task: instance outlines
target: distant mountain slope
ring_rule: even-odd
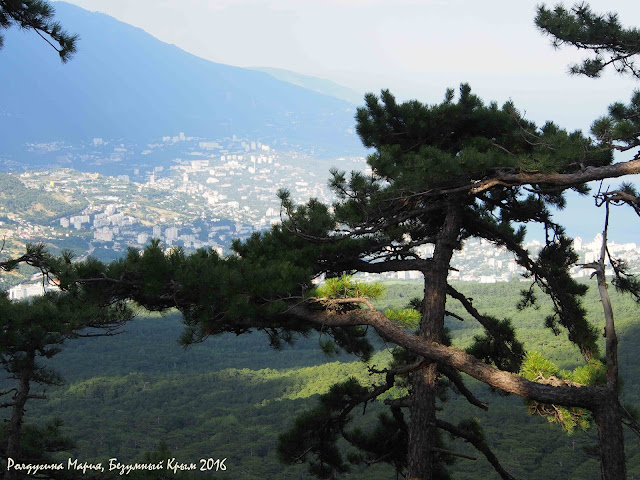
[[[349,88],[329,80],[305,75],[295,72],[283,69],[266,67],[255,67],[252,69],[270,74],[277,79],[291,83],[313,91],[338,98],[354,104],[359,105],[364,103],[364,95],[357,92]]]
[[[181,131],[193,136],[212,137],[246,135],[267,140],[279,139],[289,143],[337,150],[359,148],[359,143],[354,133],[354,107],[346,102],[280,81],[265,73],[214,63],[197,57],[160,41],[143,31],[103,14],[89,12],[73,5],[55,2],[56,17],[67,31],[80,34],[78,52],[69,64],[61,64],[55,52],[33,32],[8,29],[0,59],[0,150],[17,143],[49,141],[59,139],[74,141],[96,137],[138,139],[176,134]]]

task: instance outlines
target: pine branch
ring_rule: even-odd
[[[431,451],[448,455],[454,456],[471,460],[477,460],[477,457],[472,456],[467,454],[437,447],[431,447]]]
[[[454,318],[460,321],[464,321],[465,319],[461,316],[453,312],[446,310],[445,311],[445,315],[449,317]]]
[[[515,478],[508,472],[504,469],[495,455],[484,441],[475,435],[447,422],[438,419],[436,422],[437,427],[448,432],[457,437],[461,438],[470,443],[480,452],[483,454],[503,480],[515,480]]]
[[[623,422],[636,436],[640,437],[640,424],[635,418],[629,411],[628,409],[621,405],[622,418]]]
[[[474,307],[470,299],[450,285],[447,285],[447,294],[453,298],[459,301],[468,313],[486,330],[493,335],[498,335],[498,332],[496,331],[492,322],[488,321],[487,317],[483,315]]]
[[[389,320],[381,312],[358,309],[338,314],[308,309],[303,306],[297,306],[289,309],[286,316],[321,326],[371,326],[386,340],[435,362],[454,368],[495,388],[526,398],[545,403],[586,408],[594,407],[608,392],[601,386],[583,386],[571,385],[561,379],[553,378],[542,380],[538,382],[529,381],[518,375],[495,368],[457,348],[443,345],[425,340],[409,333]]]
[[[451,188],[436,188],[411,194],[403,198],[444,196],[455,194],[466,194],[474,196],[497,187],[508,187],[528,185],[547,186],[563,186],[568,188],[577,185],[596,180],[621,177],[640,173],[640,158],[625,162],[621,162],[611,165],[596,167],[587,167],[579,171],[570,173],[507,173],[499,174],[493,177],[485,178],[462,186]]]
[[[592,12],[587,4],[583,3],[575,6],[569,11],[559,4],[552,11],[543,6],[538,7],[535,23],[542,32],[552,37],[552,44],[556,49],[565,44],[570,45],[580,50],[587,50],[593,52],[593,56],[576,65],[571,66],[570,73],[592,77],[599,77],[602,71],[611,64],[618,73],[627,73],[640,79],[640,70],[636,68],[633,58],[640,53],[640,31],[635,28],[623,28],[618,19],[616,14],[599,15]]]
[[[399,398],[395,399],[386,399],[382,402],[386,405],[391,407],[404,408],[409,408],[411,405],[411,397],[409,396]]]
[[[607,239],[610,209],[608,200],[605,204],[605,219],[602,237],[602,242],[600,255],[595,272],[605,318],[605,339],[607,374],[607,383],[614,391],[617,387],[618,381],[618,355],[617,351],[618,345],[618,341],[616,333],[612,306],[606,283],[605,261],[607,249]]]
[[[76,44],[78,39],[78,35],[72,35],[63,30],[57,22],[52,21],[54,13],[53,9],[48,2],[40,0],[26,0],[22,1],[8,0],[0,0],[0,12],[6,20],[6,24],[0,25],[0,28],[6,28],[13,23],[24,29],[28,29],[32,30],[57,52],[62,62],[65,63],[70,60],[73,55],[76,51]],[[0,36],[0,46],[2,37]]]
[[[455,386],[458,391],[466,398],[469,403],[483,410],[488,411],[488,404],[477,399],[473,393],[468,389],[464,383],[462,378],[459,372],[446,366],[440,365],[438,367],[439,371],[445,375]]]
[[[312,301],[317,301],[327,305],[352,304],[365,304],[369,309],[374,310],[375,308],[368,298],[364,297],[340,298],[314,297],[308,299]]]

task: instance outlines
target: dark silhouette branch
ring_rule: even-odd
[[[503,468],[495,455],[484,441],[472,433],[464,430],[459,427],[444,421],[437,419],[437,427],[448,432],[454,436],[461,438],[470,443],[480,452],[483,454],[503,480],[516,480],[513,476]]]

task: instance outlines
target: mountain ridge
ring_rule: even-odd
[[[280,80],[326,95],[344,100],[352,104],[357,105],[362,103],[364,95],[350,88],[328,79],[303,74],[285,69],[269,67],[251,67],[252,70],[260,71],[268,74]]]
[[[355,108],[349,103],[278,80],[266,73],[212,62],[184,51],[176,46],[162,42],[141,29],[124,23],[104,14],[91,12],[65,2],[55,2],[56,18],[68,31],[80,34],[78,53],[64,66],[44,41],[32,33],[11,29],[6,32],[5,47],[0,53],[0,74],[4,87],[0,93],[0,127],[4,133],[1,141],[5,148],[28,142],[44,142],[57,140],[76,141],[97,137],[134,139],[141,141],[183,131],[194,136],[211,138],[234,135],[249,135],[258,139],[280,139],[290,144],[314,145],[321,149],[350,150],[361,148],[353,130]]]

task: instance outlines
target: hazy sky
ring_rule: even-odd
[[[333,80],[363,93],[388,88],[401,99],[414,98],[430,103],[440,100],[446,88],[467,81],[482,98],[501,102],[510,98],[533,120],[542,121],[551,118],[570,128],[588,128],[593,118],[602,113],[611,101],[628,99],[636,83],[613,75],[599,81],[566,76],[567,65],[581,56],[570,49],[554,51],[548,38],[542,36],[532,24],[537,0],[489,0],[485,1],[455,0],[69,0],[88,10],[103,12],[143,29],[160,39],[209,60],[232,65],[278,67]],[[623,22],[633,24],[640,16],[640,1],[590,1],[595,11],[617,10]]]
[[[640,88],[640,82],[610,74],[598,80],[567,76],[568,65],[583,56],[569,48],[556,51],[532,23],[538,1],[525,0],[124,0],[68,0],[91,11],[99,11],[141,28],[163,41],[174,44],[191,53],[216,62],[245,67],[257,66],[282,68],[335,81],[362,93],[388,88],[400,99],[416,98],[426,103],[440,102],[446,89],[469,81],[473,90],[486,101],[495,100],[501,103],[511,98],[527,118],[539,123],[552,119],[565,128],[587,130],[594,119],[606,112],[606,106],[615,101],[628,101],[634,88]],[[589,4],[598,12],[617,11],[624,25],[640,25],[640,1],[592,0]],[[581,212],[592,212],[591,199],[572,203],[577,207],[560,217],[580,235]],[[619,225],[627,241],[640,241],[638,223]]]

